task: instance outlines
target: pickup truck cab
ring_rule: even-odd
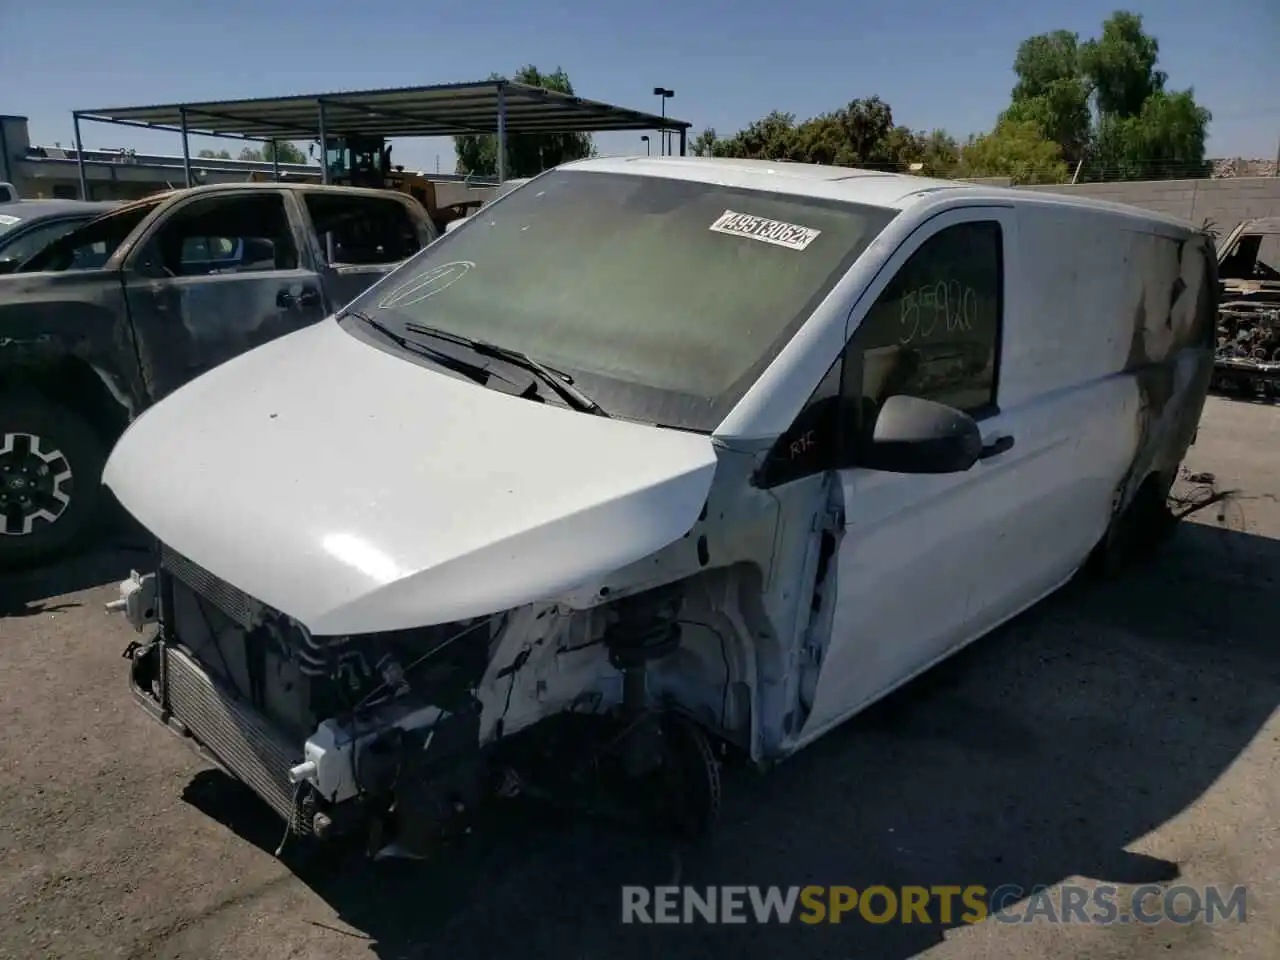
[[[128,651],[139,700],[202,745],[309,837],[369,828],[371,843],[431,839],[492,790],[558,797],[590,810],[635,804],[692,833],[709,825],[720,797],[716,746],[763,764],[786,756],[1059,588],[1087,563],[1141,555],[1172,523],[1165,496],[1195,433],[1212,369],[1216,294],[1213,241],[1193,225],[1128,207],[1069,197],[822,166],[688,158],[595,158],[548,171],[428,247],[334,317],[232,361],[178,391],[133,425],[111,454],[104,481],[162,545],[160,574],[126,581],[122,603],[139,629],[159,616],[160,631]]]
[[[323,319],[438,236],[421,205],[410,197],[385,191],[306,185],[234,183],[167,192],[122,206],[61,237],[0,280],[0,565],[30,565],[75,541],[93,521],[99,504],[101,469],[106,452],[133,417],[186,382],[243,352]]]

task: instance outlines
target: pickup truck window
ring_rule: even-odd
[[[149,242],[139,258],[138,270],[149,275],[174,277],[294,269],[298,266],[298,254],[282,196],[276,192],[225,197],[214,196],[196,200],[177,210]]]
[[[15,238],[0,251],[0,260],[19,263],[39,252],[49,244],[84,223],[85,219],[75,218],[66,218],[46,222],[35,226]]]
[[[404,204],[395,199],[320,193],[307,194],[305,202],[323,251],[333,250],[333,264],[360,265],[395,263],[413,256],[421,247],[418,231]],[[330,247],[329,234],[333,237]]]
[[[161,198],[150,202],[139,203],[98,218],[58,239],[21,265],[18,272],[59,271],[101,268],[120,245],[160,203]]]

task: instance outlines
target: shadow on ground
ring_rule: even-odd
[[[1280,541],[1186,523],[1153,563],[1117,581],[1076,584],[764,776],[740,769],[727,773],[725,810],[717,834],[701,848],[678,851],[650,836],[627,835],[564,817],[515,810],[431,863],[322,862],[285,851],[286,862],[382,957],[590,956],[809,956],[910,957],[940,941],[945,926],[846,923],[820,926],[621,926],[621,885],[664,883],[794,885],[1016,884],[1026,890],[1077,875],[1115,884],[1172,881],[1180,865],[1125,852],[1125,848],[1187,807],[1221,775],[1270,716],[1280,698],[1280,662],[1273,631],[1280,614]],[[188,800],[268,851],[278,844],[282,825],[230,780],[210,772],[191,785]]]
[[[134,568],[144,571],[151,569],[151,539],[129,519],[108,523],[77,553],[43,565],[33,570],[0,570],[0,618],[29,616],[55,612],[78,604],[74,601],[48,599],[125,579]]]

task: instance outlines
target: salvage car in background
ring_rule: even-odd
[[[1214,384],[1217,389],[1252,397],[1261,394],[1273,397],[1280,396],[1280,218],[1265,218],[1243,221],[1221,243],[1219,265],[1221,300],[1219,312],[1218,347]]]
[[[110,455],[104,481],[162,545],[160,571],[126,580],[119,603],[139,630],[159,617],[160,630],[127,650],[137,698],[260,794],[301,835],[350,833],[422,851],[488,794],[532,793],[702,832],[719,806],[718,743],[759,763],[782,758],[1063,585],[1091,556],[1110,561],[1147,546],[1172,523],[1165,498],[1200,418],[1213,360],[1213,241],[1193,226],[1143,211],[1074,198],[810,165],[642,158],[585,160],[542,175],[413,258],[334,317],[234,360],[177,391],[133,425]]]
[[[494,188],[494,192],[484,203],[481,207],[482,210],[521,186],[529,182],[532,178],[514,178],[503,182]],[[445,228],[445,232],[452,232],[476,214],[470,214],[449,221]]]
[[[21,263],[38,253],[55,240],[100,215],[117,207],[119,202],[107,201],[52,200],[37,199],[0,203],[0,274],[13,272]],[[85,261],[82,266],[101,266],[99,262]]]
[[[244,351],[324,318],[438,235],[424,209],[410,197],[383,191],[305,185],[235,184],[168,192],[123,206],[64,235],[0,280],[0,566],[33,564],[76,540],[94,520],[101,500],[100,476],[105,453],[134,416],[190,379]]]

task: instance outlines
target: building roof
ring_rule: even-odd
[[[483,82],[235,100],[74,111],[82,119],[180,131],[185,115],[188,132],[266,140],[311,140],[319,138],[319,107],[323,103],[327,136],[364,135],[388,137],[423,137],[496,132],[500,98],[505,104],[506,132],[595,132],[629,130],[688,130],[690,123],[505,80],[491,80]]]

